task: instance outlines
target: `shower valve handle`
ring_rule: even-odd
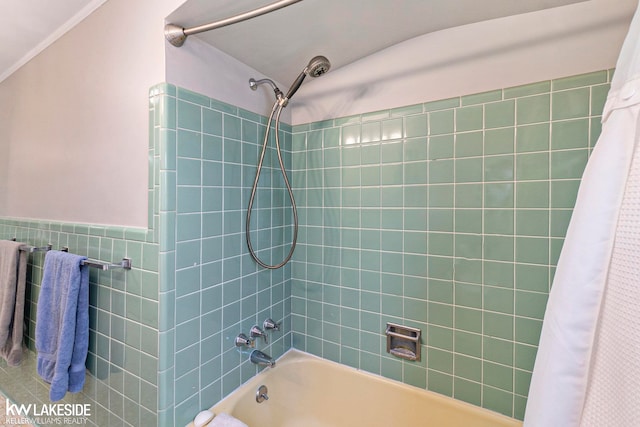
[[[267,336],[263,330],[261,329],[256,325],[254,325],[250,330],[250,336],[254,339],[262,337],[264,340],[265,345],[267,342]]]
[[[280,323],[276,323],[275,321],[270,318],[267,318],[263,323],[263,328],[266,330],[272,330],[279,331],[280,329]]]

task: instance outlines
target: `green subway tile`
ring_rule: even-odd
[[[610,84],[602,84],[604,85],[595,86],[591,87],[591,95],[590,116],[598,116],[602,115],[604,107],[610,88]]]
[[[381,120],[389,118],[389,110],[379,110],[381,111],[376,111],[363,114],[362,116],[362,120],[363,122],[368,121],[381,121]]]
[[[504,89],[504,99],[518,98],[526,96],[535,95],[550,92],[551,88],[551,81],[542,81],[544,82],[539,82],[515,87]]]
[[[456,126],[455,128],[457,132],[476,130],[482,129],[483,125],[483,106],[471,106],[469,107],[461,107],[456,110]]]
[[[482,260],[473,259],[455,258],[455,266],[454,271],[455,275],[454,279],[457,281],[480,284],[482,279]]]
[[[545,152],[539,153],[532,153],[516,154],[516,178],[518,181],[529,180],[534,180],[549,179],[549,153]]]
[[[456,208],[481,208],[482,206],[483,191],[482,184],[455,184],[455,204]],[[476,162],[476,165],[482,163],[480,158],[480,162]],[[481,169],[478,173],[482,173]]]
[[[549,208],[550,199],[549,182],[543,181],[537,182],[518,182],[516,185],[516,207],[521,208]],[[552,185],[565,182],[554,182]]]
[[[449,397],[453,396],[453,376],[433,370],[429,369],[427,375],[428,378],[429,390]]]
[[[559,237],[564,238],[569,224],[572,213],[572,211],[568,209],[558,210],[559,209],[554,209],[550,211],[550,237]]]
[[[528,393],[530,386],[531,378],[531,374],[532,373],[520,370],[515,370],[514,375],[515,373],[514,384],[514,393],[526,396]]]
[[[596,144],[600,136],[602,129],[602,124],[600,118],[592,118],[590,122],[590,137],[589,146],[592,150]]]
[[[449,134],[454,132],[454,110],[444,110],[430,113],[429,124],[430,122],[430,135],[434,135]]]
[[[484,208],[510,208],[514,206],[514,183],[490,183],[484,185]]]
[[[514,177],[514,155],[503,155],[501,156],[495,156],[485,157],[484,162],[484,181],[511,181]]]
[[[482,380],[482,361],[476,358],[467,356],[463,354],[454,354],[454,373],[456,380],[459,378],[464,378],[472,381],[479,382]],[[456,384],[454,397],[459,398],[458,394],[457,381]],[[478,391],[478,402],[480,399],[480,391],[478,387],[477,393]],[[458,351],[457,347],[455,351]]]
[[[549,235],[549,210],[516,210],[516,234],[522,236],[540,236],[544,237]]]
[[[409,116],[405,117],[405,133],[407,138],[416,137],[420,137],[428,135],[428,123],[427,114],[417,114],[419,115]]]
[[[428,180],[428,162],[409,162],[411,163],[404,162],[404,173],[405,175],[404,180],[405,184],[427,184]]]
[[[454,157],[454,135],[444,135],[442,136],[431,136],[429,143],[429,147],[428,158],[431,160],[446,159]]]
[[[559,179],[572,178],[579,179],[581,178],[587,163],[588,157],[588,149],[578,149],[580,150],[556,151],[551,153],[551,179]]]
[[[500,102],[485,104],[485,129],[509,127],[514,126],[515,122],[515,101],[511,100],[510,100]]]
[[[516,151],[519,153],[526,152],[545,151],[549,149],[550,133],[550,127],[549,123],[544,123],[538,124],[517,127],[516,134]]]
[[[402,107],[391,109],[390,112],[391,117],[406,116],[417,114],[423,112],[423,106],[424,105],[420,104],[413,105]]]
[[[469,233],[482,234],[482,209],[457,209],[455,212],[455,231],[461,233]]]
[[[542,326],[542,320],[515,317],[515,341],[519,343],[529,344],[534,345],[538,345],[541,330]]]
[[[379,122],[372,122],[370,123],[363,123],[361,131],[361,143],[375,142],[381,140],[381,131]]]
[[[469,95],[461,97],[461,105],[464,106],[486,103],[490,102],[502,100],[502,90],[495,90],[486,92]]]
[[[427,321],[431,324],[445,327],[450,328],[453,326],[453,306],[443,304],[428,302],[427,305]]]
[[[453,256],[453,243],[454,241],[452,233],[436,233],[432,232],[428,234],[428,241],[429,253],[433,255],[448,256]]]
[[[483,289],[483,309],[490,311],[508,314],[513,314],[514,310],[514,290],[498,287],[485,286]]]
[[[454,183],[454,162],[451,158],[451,160],[441,160],[435,161],[430,163],[429,172],[429,184]]]
[[[309,125],[309,129],[312,130],[318,130],[328,128],[334,126],[334,122],[332,118],[327,120],[312,123]],[[283,127],[287,126],[285,125],[287,124],[282,124]]]
[[[514,128],[504,128],[502,129],[493,129],[485,131],[484,144],[484,155],[508,154],[514,152]]]
[[[483,211],[484,217],[484,232],[487,234],[501,234],[512,235],[514,232],[514,214],[513,210],[507,209],[486,209]]]
[[[520,290],[525,290],[541,292],[548,292],[549,288],[549,266],[517,264],[515,268],[516,282],[516,288]]]
[[[527,237],[516,237],[515,254],[516,258],[516,262],[520,262],[532,264],[541,264],[545,265],[549,263],[549,241],[547,238]]]
[[[490,386],[511,392],[513,391],[514,373],[514,368],[496,364],[488,361],[484,361],[482,367],[484,383]]]
[[[427,154],[428,146],[426,138],[410,138],[403,144],[404,148],[404,157],[405,161],[410,161],[427,160],[428,156]],[[383,158],[383,162],[386,162],[387,160]],[[384,144],[382,147],[384,148]]]
[[[459,133],[456,135],[455,150],[455,157],[458,158],[467,157],[482,156],[483,152],[483,132],[468,132],[466,133]]]
[[[427,302],[425,301],[406,298],[404,300],[404,316],[405,318],[421,322],[427,322]]]
[[[238,113],[238,108],[229,104],[214,99],[210,99],[210,108],[223,112],[233,115],[237,115]]]
[[[514,263],[508,262],[484,261],[483,265],[484,269],[484,284],[487,285],[504,287],[509,288],[514,288]]]
[[[453,333],[452,329],[429,324],[428,327],[426,336],[427,338],[427,344],[432,347],[447,351],[453,351]]]
[[[513,401],[514,397],[512,393],[487,386],[483,386],[482,391],[483,399],[483,403],[482,407],[511,417],[513,413]]]
[[[204,133],[218,136],[222,136],[223,132],[222,118],[222,114],[220,112],[205,108],[202,111],[202,125]]]
[[[590,88],[579,88],[581,89],[576,89],[558,92],[554,92],[552,95],[552,120],[560,120],[584,117],[588,116],[590,112]]]
[[[453,210],[449,209],[429,209],[428,216],[428,229],[431,231],[452,232],[454,231],[453,222],[454,218],[453,214]]]
[[[428,192],[429,208],[449,208],[453,207],[454,197],[454,184],[439,184],[437,185],[429,185]]]
[[[552,90],[555,91],[598,84],[607,82],[607,71],[600,71],[557,79],[552,81]]]
[[[360,144],[360,138],[361,128],[360,124],[350,124],[342,127],[341,144],[346,146],[354,144]]]
[[[423,104],[423,108],[425,112],[429,112],[434,111],[455,108],[460,106],[460,98],[451,98],[449,99],[441,100],[430,102]]]
[[[434,279],[430,279],[428,282],[428,295],[430,301],[439,302],[449,304],[453,304],[453,285],[451,281],[440,280]]]
[[[380,146],[377,144],[372,144],[370,145],[366,145],[362,147],[361,152],[361,161],[363,165],[368,164],[380,164]]]
[[[516,102],[517,116],[517,125],[541,122],[547,122],[550,118],[550,96],[546,94],[544,95],[540,95],[522,98],[518,98]]]
[[[454,331],[454,344],[455,352],[458,353],[477,358],[481,358],[482,348],[482,336],[478,334],[469,333],[461,331]]]
[[[455,328],[459,330],[468,331],[466,332],[482,333],[482,311],[470,308],[460,307],[455,307],[454,312],[454,316]]]
[[[451,374],[453,373],[453,355],[452,353],[434,348],[428,348],[429,355],[428,360],[428,368],[441,372]]]
[[[589,144],[589,119],[580,119],[575,120],[556,122],[552,123],[552,131],[551,146],[552,150],[576,148],[587,148]]]
[[[386,140],[399,139],[403,137],[403,118],[395,118],[397,119],[386,120],[382,121],[382,140]]]
[[[483,312],[483,331],[485,336],[490,336],[507,340],[513,340],[514,336],[514,317],[510,315],[498,313],[487,312]]]
[[[515,345],[514,366],[519,369],[523,369],[529,371],[533,371],[537,351],[537,347],[529,345],[517,343]]]
[[[462,306],[471,308],[482,309],[482,286],[474,284],[458,283],[456,282],[454,286],[454,294],[455,302],[456,306]]]
[[[178,101],[177,106],[177,126],[180,128],[192,130],[197,131],[201,131],[201,107],[197,105],[188,102],[182,101]]]
[[[540,293],[524,291],[516,291],[515,302],[515,311],[516,315],[521,316],[540,319],[543,319],[548,297],[548,293]]]
[[[482,236],[478,235],[456,234],[455,239],[455,257],[472,258],[482,258]]]
[[[568,180],[564,181],[555,181],[551,182],[551,208],[573,208],[575,204],[577,194],[580,183],[580,180]]]
[[[514,238],[510,236],[500,236],[486,235],[484,238],[484,258],[488,260],[503,261],[513,261],[514,257]]]
[[[386,143],[381,145],[381,159],[383,163],[402,162],[403,158],[403,154],[404,144],[400,142],[394,142],[390,143]],[[325,156],[326,159],[326,153]]]
[[[178,87],[177,90],[177,98],[193,103],[208,107],[209,105],[209,98],[203,95]]]
[[[483,339],[483,358],[489,361],[499,363],[506,365],[513,366],[514,362],[514,343],[512,342],[494,338],[486,335]]]

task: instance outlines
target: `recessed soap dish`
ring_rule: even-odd
[[[421,348],[420,343],[421,331],[420,329],[404,326],[391,323],[387,323],[386,333],[387,337],[387,352],[397,357],[414,361],[419,361],[421,357]]]

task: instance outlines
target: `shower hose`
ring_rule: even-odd
[[[279,140],[279,128],[280,116],[284,106],[276,101],[273,106],[268,122],[263,144],[249,201],[246,218],[246,240],[250,255],[261,267],[269,269],[277,269],[282,267],[291,259],[296,246],[298,230],[298,220],[297,209],[294,197],[286,172],[282,158]],[[250,222],[253,205],[262,168],[268,141],[272,122],[275,116],[275,126],[274,126],[276,150],[277,155],[284,182],[290,198],[293,214],[294,228],[291,246],[288,254],[283,261],[277,264],[271,265],[264,262],[260,259],[254,250],[251,242],[250,227]]]

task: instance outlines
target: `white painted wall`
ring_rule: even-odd
[[[299,124],[442,99],[606,69],[614,67],[638,0],[592,0],[567,6],[467,25],[420,36],[389,48],[305,83],[292,103],[292,122]]]
[[[205,95],[265,116],[269,115],[275,99],[274,93],[269,85],[261,85],[256,92],[249,88],[249,79],[253,77],[257,80],[267,77],[251,67],[195,37],[188,37],[184,45],[178,48],[168,44],[166,54],[166,72],[167,82]],[[282,121],[290,123],[291,117],[290,108],[286,108],[282,114]],[[288,88],[278,82],[274,82],[283,92]]]
[[[148,88],[165,80],[163,27],[165,17],[184,0],[110,0],[0,84],[0,216],[147,227],[148,139]]]

